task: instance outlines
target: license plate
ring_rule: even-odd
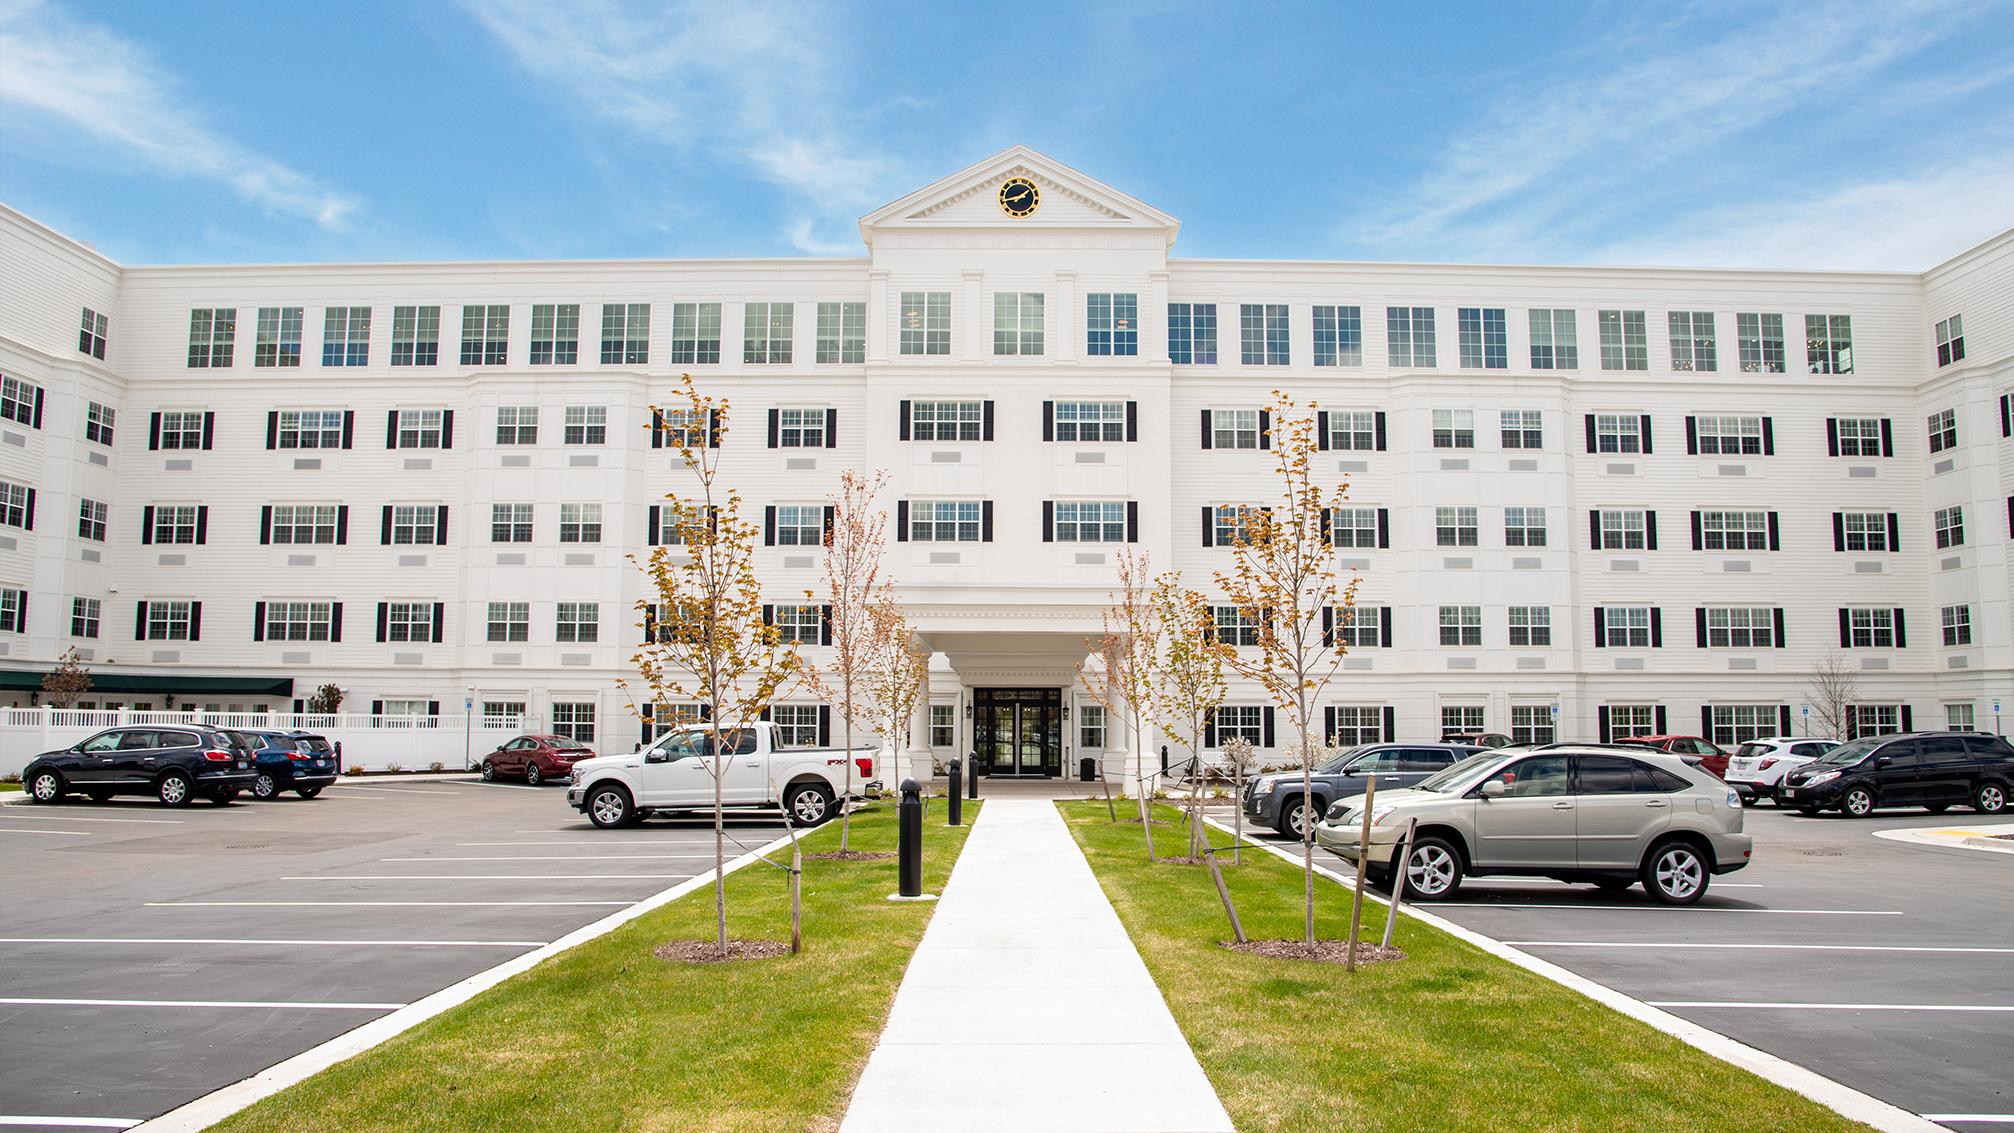
[[[236,764],[238,769],[246,769],[248,765],[246,762],[241,761]]]
[[[1786,797],[1793,797],[1796,792],[1795,788],[1785,787],[1781,789],[1781,794]]]

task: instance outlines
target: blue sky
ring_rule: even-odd
[[[873,7],[757,0],[664,5],[601,0],[480,0],[325,4],[0,0],[0,199],[129,263],[858,254],[857,216],[1013,143],[1026,143],[1181,218],[1180,256],[1921,269],[2014,224],[2014,3],[1357,5],[935,3]]]

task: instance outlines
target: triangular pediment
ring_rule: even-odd
[[[1016,146],[920,189],[860,219],[862,238],[872,247],[876,232],[895,229],[960,229],[983,228],[1038,230],[1085,229],[1128,229],[1161,231],[1167,244],[1172,244],[1180,224],[1173,217],[1024,146]],[[999,205],[1000,186],[1014,177],[1032,181],[1040,193],[1039,208],[1025,217],[1009,216]]]

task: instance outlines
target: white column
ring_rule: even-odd
[[[1142,339],[1141,357],[1149,364],[1169,364],[1168,351],[1167,317],[1170,272],[1164,270],[1149,272],[1150,285],[1147,302],[1139,313],[1140,324],[1138,329]]]
[[[927,684],[912,714],[907,742],[903,746],[902,777],[915,779],[927,788],[932,772],[929,738],[929,719],[931,700]],[[894,783],[883,782],[889,789],[899,789],[901,781],[899,777]]]
[[[866,361],[870,363],[879,363],[888,361],[891,314],[888,273],[878,269],[869,271],[869,292],[867,318]]]

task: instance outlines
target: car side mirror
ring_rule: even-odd
[[[1501,780],[1493,779],[1482,784],[1479,792],[1481,797],[1486,800],[1502,797],[1506,792],[1505,784]]]
[[[1893,764],[1893,758],[1886,756],[1877,756],[1874,761],[1874,765],[1877,769],[1889,767]]]

